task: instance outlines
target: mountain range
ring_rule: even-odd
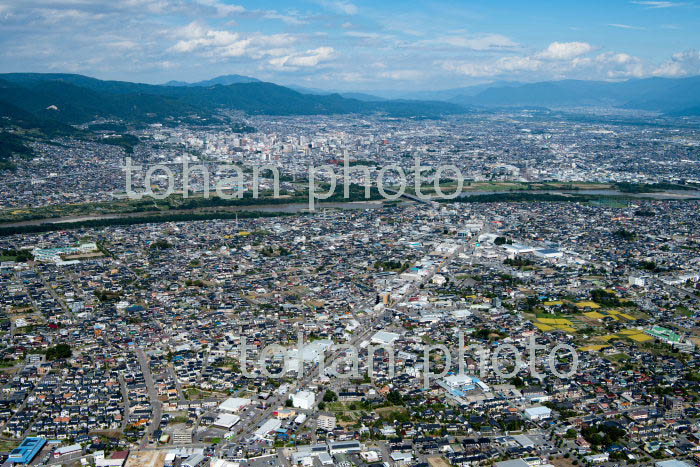
[[[10,122],[21,127],[42,127],[47,133],[66,132],[73,126],[102,118],[115,118],[139,123],[151,122],[184,121],[205,123],[219,118],[223,111],[240,111],[250,114],[291,115],[380,113],[396,117],[438,117],[442,115],[468,113],[484,109],[511,107],[559,108],[589,106],[601,106],[652,111],[674,116],[700,115],[700,76],[679,79],[663,78],[636,79],[618,82],[567,80],[532,83],[500,82],[445,90],[404,93],[398,92],[334,92],[298,87],[294,89],[240,75],[227,75],[193,83],[172,81],[162,85],[102,80],[76,74],[34,73],[0,73],[0,129]]]
[[[204,87],[218,85],[227,85],[245,83],[260,82],[262,81],[252,77],[234,74],[224,75],[210,79],[191,83],[172,80],[164,83],[164,86],[179,86],[200,87]]]
[[[400,117],[434,117],[447,114],[463,113],[466,108],[457,104],[439,101],[419,101],[399,100],[368,102],[343,97],[337,94],[321,95],[304,94],[285,87],[240,76],[225,76],[206,82],[171,85],[156,85],[118,81],[105,81],[81,75],[71,74],[8,73],[0,75],[0,108],[20,109],[36,118],[70,124],[81,124],[100,118],[117,118],[134,122],[149,122],[188,118],[203,119],[214,118],[223,111],[241,111],[252,114],[297,115],[356,113],[360,114],[379,113]],[[233,84],[221,84],[239,80]]]
[[[339,90],[331,91],[343,96],[365,101],[379,101],[387,99],[401,99],[443,101],[465,106],[473,110],[514,107],[529,107],[557,109],[576,107],[612,107],[652,111],[673,116],[687,116],[700,115],[700,76],[683,78],[659,78],[635,79],[614,82],[600,81],[566,80],[526,83],[510,81],[499,81],[464,87],[433,91],[367,90],[360,92],[346,92]],[[293,88],[303,93],[323,95],[332,92],[310,88],[294,87]]]
[[[679,79],[659,78],[637,79],[619,82],[568,80],[488,87],[475,94],[459,94],[445,100],[462,105],[486,107],[521,106],[559,107],[586,106],[602,106],[653,111],[677,116],[690,115],[700,115],[697,110],[700,105],[700,76]]]

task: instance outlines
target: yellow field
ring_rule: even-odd
[[[619,332],[619,333],[602,336],[601,335],[598,339],[606,341],[617,338],[628,338],[633,340],[637,342],[646,342],[654,339],[642,331],[637,329],[626,329]]]
[[[548,331],[559,330],[569,333],[575,333],[576,331],[571,321],[567,319],[559,318],[538,318],[536,322],[533,323],[537,328],[544,332]]]
[[[589,352],[590,351],[599,351],[605,348],[611,347],[609,345],[601,344],[597,345],[593,344],[590,345],[584,346],[579,348],[578,350],[583,351]]]

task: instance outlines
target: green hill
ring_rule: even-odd
[[[71,124],[84,123],[100,117],[112,117],[135,122],[148,122],[187,118],[195,115],[199,117],[211,117],[222,110],[237,110],[252,114],[287,115],[338,114],[356,113],[363,114],[379,112],[394,116],[419,117],[435,117],[447,114],[465,113],[466,109],[459,105],[445,102],[395,101],[365,102],[355,99],[344,98],[338,94],[324,95],[303,94],[288,88],[265,82],[245,82],[226,85],[217,84],[212,86],[176,86],[154,85],[116,81],[104,81],[80,75],[64,74],[10,73],[1,75],[0,100],[40,117]]]

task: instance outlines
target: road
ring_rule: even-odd
[[[127,427],[128,421],[129,407],[130,407],[126,382],[124,378],[123,373],[120,372],[118,378],[123,399],[123,403],[124,413],[122,421],[122,433]]]
[[[138,347],[136,350],[137,357],[143,373],[145,382],[148,392],[151,405],[153,409],[151,421],[140,443],[139,448],[141,449],[145,448],[155,429],[160,425],[162,414],[162,405],[158,398],[151,373],[149,360],[142,348]]]

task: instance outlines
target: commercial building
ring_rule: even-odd
[[[523,414],[525,418],[532,421],[536,421],[546,419],[551,417],[551,409],[543,406],[538,406],[525,409],[524,414]]]
[[[245,398],[230,398],[223,401],[219,407],[219,411],[232,414],[240,412],[242,409],[251,404],[251,399]]]
[[[182,464],[181,463],[181,467],[199,467],[204,464],[205,459],[206,460],[205,456],[204,456],[200,454],[193,454],[193,455],[184,460]]]
[[[266,439],[270,433],[276,431],[281,427],[282,423],[279,419],[271,418],[264,423],[255,431],[254,436],[260,439]]]
[[[31,462],[34,458],[41,450],[48,441],[42,437],[29,437],[24,439],[22,443],[9,454],[8,461],[15,463],[27,464]]]
[[[339,442],[335,442],[329,443],[329,451],[331,455],[359,453],[362,449],[361,443],[357,441],[341,441]]]
[[[399,339],[400,335],[399,334],[386,331],[379,331],[372,336],[371,341],[374,344],[385,345],[389,346],[393,345],[395,341]]]
[[[297,393],[292,395],[291,399],[292,401],[293,407],[308,410],[312,409],[315,401],[315,394],[309,391],[300,391]]]
[[[53,454],[54,458],[59,458],[63,456],[68,455],[79,453],[82,453],[82,448],[80,444],[73,444],[71,445],[57,448]]]
[[[230,414],[220,414],[214,422],[213,425],[215,427],[224,429],[229,430],[239,422],[240,422],[240,417],[236,415]]]

